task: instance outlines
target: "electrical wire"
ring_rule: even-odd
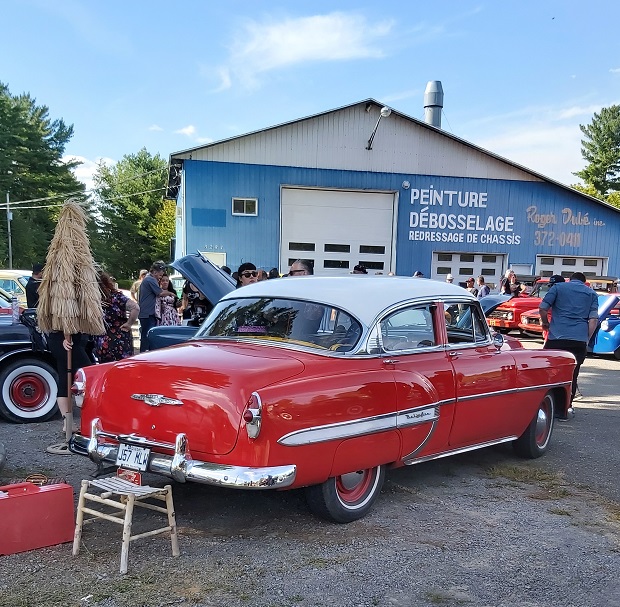
[[[17,201],[9,201],[9,211],[12,207],[24,204],[36,202],[41,202],[58,198],[64,198],[70,196],[78,196],[93,193],[104,189],[109,186],[100,186],[88,190],[65,193],[66,194],[59,194],[46,197]],[[164,167],[150,171],[116,182],[115,185],[123,184],[143,177],[147,175],[165,170],[169,170],[171,165]],[[2,206],[7,207],[0,202],[0,209]],[[36,207],[27,207],[31,209]]]
[[[101,199],[102,202],[108,202],[120,199],[150,193],[168,189],[166,185],[161,187],[150,190],[128,194],[121,195],[109,198]],[[64,200],[63,202],[54,204],[33,206],[26,206],[28,207],[21,206],[15,209],[9,207],[9,211],[15,210],[34,209],[38,209],[60,207],[64,204]],[[86,200],[79,204],[85,204],[90,201]],[[83,196],[87,198],[85,195],[80,194],[80,196]],[[2,210],[2,206],[0,206],[0,210]]]

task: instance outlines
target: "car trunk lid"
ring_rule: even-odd
[[[285,350],[248,344],[196,340],[191,342],[159,351],[150,352],[110,365],[95,396],[89,395],[87,400],[94,399],[94,406],[84,405],[90,417],[100,417],[105,430],[125,434],[133,433],[151,440],[173,443],[177,434],[184,433],[188,436],[190,449],[201,453],[221,455],[231,452],[236,442],[243,412],[253,391],[301,373],[305,365]]]

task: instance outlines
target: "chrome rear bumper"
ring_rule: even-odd
[[[116,435],[103,430],[99,418],[94,418],[91,423],[91,432],[90,437],[75,433],[70,442],[70,452],[88,457],[97,464],[104,463],[115,465],[118,451],[118,444],[105,442],[106,438],[151,449],[158,448],[171,451],[171,455],[151,451],[147,467],[148,472],[169,477],[179,482],[189,481],[231,488],[252,489],[284,488],[293,484],[296,476],[296,466],[292,464],[283,466],[253,468],[198,461],[190,459],[187,437],[182,432],[176,436],[175,444],[151,441],[134,434],[128,435]]]

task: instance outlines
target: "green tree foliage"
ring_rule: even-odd
[[[584,169],[574,174],[596,189],[598,193],[605,196],[611,192],[620,190],[620,104],[601,109],[600,114],[594,113],[592,121],[589,125],[580,125],[581,132],[586,136],[582,141],[582,155],[588,164]]]
[[[75,178],[72,171],[80,162],[63,162],[62,158],[67,144],[73,134],[73,125],[68,125],[61,119],[51,120],[47,106],[38,106],[35,99],[26,94],[12,96],[6,84],[0,83],[0,267],[7,267],[9,258],[5,199],[8,192],[11,203],[28,200],[58,196],[53,200],[11,205],[13,217],[11,224],[13,267],[27,269],[35,262],[43,262],[54,230],[58,209],[47,205],[61,203],[69,194],[82,193],[85,187]]]
[[[592,184],[580,185],[582,184],[573,184],[571,187],[583,193],[591,196],[609,204],[615,207],[620,208],[620,191],[613,191],[606,195],[601,194]]]
[[[136,278],[140,268],[149,268],[153,261],[161,259],[169,262],[169,241],[175,235],[174,202],[163,201],[167,177],[167,161],[158,155],[152,156],[144,148],[136,154],[126,155],[111,168],[100,163],[94,177],[96,186],[95,203],[98,210],[97,223],[98,236],[92,240],[95,258],[118,279]]]

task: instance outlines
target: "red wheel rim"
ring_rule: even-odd
[[[356,472],[336,477],[336,488],[338,495],[342,502],[348,505],[354,505],[364,499],[367,495],[374,482],[376,469],[368,469]]]
[[[19,376],[13,381],[10,387],[10,393],[11,399],[16,407],[23,410],[30,411],[40,408],[49,398],[50,394],[47,383],[39,375],[27,373]]]

